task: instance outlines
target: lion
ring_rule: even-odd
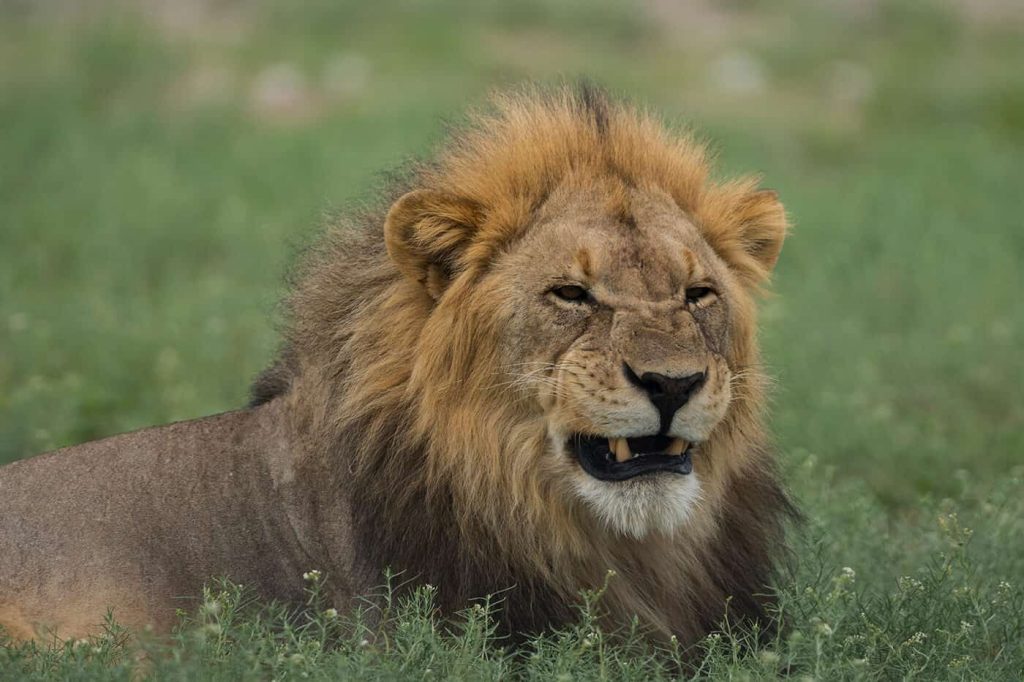
[[[433,584],[441,611],[452,614],[486,595],[500,594],[501,630],[517,637],[573,622],[580,592],[605,586],[601,606],[610,627],[638,620],[652,638],[693,643],[728,619],[769,625],[772,585],[794,509],[782,485],[766,429],[766,380],[757,345],[756,305],[775,267],[789,224],[775,191],[759,189],[759,179],[713,180],[707,149],[690,134],[672,132],[653,115],[592,88],[564,87],[499,93],[490,106],[472,115],[429,160],[417,162],[389,189],[380,209],[337,219],[303,259],[286,300],[286,329],[277,361],[254,383],[251,405],[238,411],[107,438],[9,465],[0,470],[0,622],[14,637],[78,637],[94,632],[109,607],[125,626],[168,631],[210,577],[225,576],[277,601],[301,601],[304,570],[322,570],[329,599],[340,609],[376,591],[388,569],[410,584]]]

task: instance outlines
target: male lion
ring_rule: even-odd
[[[50,628],[63,637],[93,631],[109,606],[122,624],[166,630],[210,576],[227,576],[277,600],[301,599],[303,570],[322,569],[332,601],[341,609],[381,584],[385,567],[437,587],[439,606],[449,614],[477,597],[501,592],[500,622],[510,634],[534,632],[572,620],[580,589],[597,587],[615,570],[602,602],[611,626],[637,616],[652,635],[694,642],[723,619],[763,620],[774,561],[782,550],[784,517],[791,514],[762,425],[764,381],[756,342],[755,299],[778,258],[788,221],[776,195],[750,180],[711,181],[704,149],[690,137],[673,135],[647,114],[583,88],[506,95],[472,121],[430,161],[414,166],[385,211],[333,226],[303,266],[288,300],[288,334],[279,359],[256,383],[249,408],[71,447],[0,469],[0,623],[19,638]]]

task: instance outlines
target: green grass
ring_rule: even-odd
[[[770,678],[782,669],[817,679],[1019,679],[1024,673],[1024,352],[1024,236],[1020,216],[1024,147],[1024,26],[1008,19],[987,20],[945,4],[888,1],[856,10],[828,2],[730,3],[719,10],[575,0],[444,2],[211,4],[204,12],[44,9],[15,4],[0,8],[0,462],[128,429],[230,409],[244,403],[248,381],[271,358],[282,278],[297,249],[313,238],[322,215],[368,195],[384,172],[439,140],[443,125],[495,85],[586,74],[701,130],[719,145],[724,173],[760,170],[785,201],[796,223],[763,315],[763,345],[778,382],[772,417],[788,479],[810,521],[794,538],[794,569],[782,586],[790,634],[742,654],[739,633],[708,640],[700,678]],[[453,625],[433,621],[425,593],[392,608],[371,636],[354,638],[319,607],[298,615],[254,601],[233,587],[215,588],[210,608],[186,621],[172,647],[150,642],[145,670],[161,679],[428,677],[492,678],[654,679],[673,675],[672,651],[658,653],[627,635],[597,632],[586,611],[575,629],[551,635],[515,656],[492,638],[485,615],[473,611]],[[140,664],[115,633],[107,639],[55,649],[0,647],[0,678],[130,679]],[[278,65],[302,86],[293,105],[274,108],[254,94]]]

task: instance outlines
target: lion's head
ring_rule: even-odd
[[[785,503],[762,435],[763,381],[755,336],[755,297],[778,258],[787,223],[781,203],[750,178],[722,183],[709,178],[704,149],[690,137],[671,134],[654,118],[585,89],[500,97],[492,110],[473,119],[434,160],[414,167],[385,214],[337,226],[309,263],[291,300],[293,321],[285,361],[272,373],[269,393],[288,392],[298,428],[309,434],[318,482],[345,470],[355,477],[355,523],[402,526],[401,541],[378,541],[381,560],[450,588],[464,598],[529,583],[530,626],[550,596],[565,600],[601,581],[608,568],[625,575],[608,593],[614,611],[639,614],[659,630],[693,637],[722,615],[729,595],[741,610],[760,613],[756,593],[765,589]]]

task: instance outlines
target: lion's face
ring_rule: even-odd
[[[532,515],[531,528],[549,519],[565,528],[576,526],[578,507],[616,533],[637,537],[676,530],[693,517],[701,534],[713,526],[712,516],[730,477],[753,463],[760,437],[758,355],[755,340],[754,296],[775,265],[787,227],[784,209],[771,190],[759,190],[753,178],[717,184],[708,177],[703,150],[689,139],[672,140],[654,121],[626,108],[586,113],[588,107],[560,100],[538,107],[510,104],[421,174],[417,188],[394,202],[385,221],[385,242],[392,261],[407,278],[401,289],[422,325],[407,328],[416,345],[397,358],[413,358],[410,394],[417,396],[417,435],[430,443],[434,470],[456,482],[464,509],[487,510],[490,526],[505,527],[507,514]]]
[[[511,312],[502,340],[512,387],[543,413],[546,435],[545,469],[572,482],[571,487],[597,517],[619,532],[641,537],[653,530],[671,531],[686,520],[700,494],[701,449],[730,407],[732,374],[727,357],[731,330],[729,302],[737,287],[725,266],[681,210],[664,194],[631,190],[628,218],[610,214],[599,197],[575,193],[555,197],[529,232],[495,267],[490,278],[512,297],[501,304]]]

